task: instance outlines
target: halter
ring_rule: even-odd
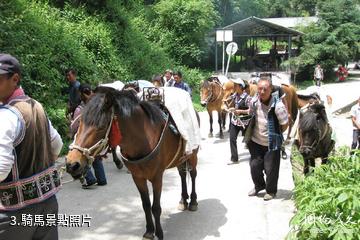
[[[206,98],[205,103],[208,104],[208,103],[217,101],[220,97],[221,95],[221,91],[220,89],[220,94],[217,95],[219,96],[215,97],[217,98],[212,100],[213,95],[213,91],[212,87],[209,89],[212,89],[208,92],[210,92],[209,96]],[[215,82],[210,82],[210,86],[213,84],[218,84],[220,87],[221,89],[221,85],[217,82],[213,83]]]
[[[112,107],[111,118],[111,119],[105,135],[104,138],[100,139],[99,141],[89,148],[84,148],[76,144],[75,145],[77,133],[74,137],[74,141],[69,147],[70,151],[71,150],[75,149],[79,151],[86,157],[88,166],[91,166],[94,161],[96,155],[101,152],[107,148],[109,139],[109,135],[112,125],[112,123],[114,119],[114,110]]]
[[[323,135],[321,135],[321,132],[319,128],[317,132],[319,137],[319,138],[314,140],[311,145],[301,145],[300,148],[304,148],[313,149],[320,141],[324,139],[330,128],[329,129],[329,125],[327,122]],[[306,112],[308,109],[312,104],[309,103],[300,109],[300,111]],[[300,142],[302,142],[301,140]],[[300,130],[301,132],[301,129]]]

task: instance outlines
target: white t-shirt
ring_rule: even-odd
[[[323,72],[322,68],[320,68],[316,67],[315,70],[315,74],[314,74],[317,79],[322,79],[323,77]]]
[[[357,104],[352,107],[350,112],[352,117],[355,117],[356,121],[356,123],[360,124],[360,105],[358,104]],[[353,129],[357,129],[354,125],[353,128]]]

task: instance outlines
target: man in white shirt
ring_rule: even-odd
[[[59,190],[60,178],[54,164],[63,144],[61,138],[48,119],[44,110],[40,103],[26,95],[20,85],[21,74],[19,60],[8,54],[0,54],[0,117],[1,121],[0,136],[0,239],[16,239],[29,240],[33,239],[50,240],[58,240],[58,234],[56,225],[49,227],[31,225],[22,227],[24,216],[30,217],[41,216],[45,220],[50,213],[56,219],[58,211],[58,205],[55,194]]]
[[[353,126],[353,139],[351,147],[351,149],[360,149],[360,98],[359,96],[358,103],[351,108],[351,114]]]

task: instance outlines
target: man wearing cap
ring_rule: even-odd
[[[0,54],[0,116],[1,120],[0,137],[0,239],[11,240],[15,239],[28,240],[32,239],[53,240],[59,239],[56,225],[46,227],[46,220],[49,216],[56,220],[58,210],[58,206],[55,194],[59,189],[60,183],[59,175],[54,165],[55,160],[60,152],[63,144],[58,133],[52,126],[41,104],[26,95],[20,85],[21,74],[19,60],[8,54]],[[45,226],[37,226],[33,223],[35,216],[41,219]],[[31,218],[30,222],[23,220]]]
[[[256,97],[254,97],[250,103],[250,114],[254,115],[254,120],[249,126],[245,134],[244,141],[247,143],[251,157],[250,162],[251,175],[255,187],[247,194],[250,196],[256,196],[258,192],[264,189],[266,190],[266,194],[264,196],[264,200],[270,200],[274,198],[277,192],[277,187],[280,165],[280,150],[284,139],[283,138],[282,134],[286,129],[288,125],[288,113],[286,108],[278,95],[278,92],[272,93],[272,88],[271,79],[268,77],[261,77],[258,83],[258,93]],[[266,180],[264,180],[264,171],[266,176]]]
[[[231,97],[233,101],[235,106],[227,110],[232,113],[230,125],[230,141],[231,159],[231,163],[238,163],[237,138],[239,133],[241,130],[243,137],[251,117],[252,116],[248,115],[249,105],[251,98],[245,90],[246,86],[244,81],[239,78],[231,81],[235,82],[234,83],[234,89],[235,93]]]

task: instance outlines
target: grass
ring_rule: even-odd
[[[337,149],[331,154],[328,164],[315,167],[311,173],[306,177],[301,174],[303,163],[301,155],[293,148],[291,161],[293,168],[293,175],[295,184],[294,195],[295,204],[297,209],[296,213],[290,222],[291,230],[286,239],[291,240],[313,239],[320,240],[326,240],[359,239],[360,223],[360,217],[359,184],[358,177],[360,173],[360,151],[355,152],[353,156],[349,155],[349,147],[342,147]]]
[[[205,111],[207,109],[203,107],[202,107],[200,103],[200,94],[198,93],[194,93],[193,98],[192,97],[194,107],[197,112]]]

